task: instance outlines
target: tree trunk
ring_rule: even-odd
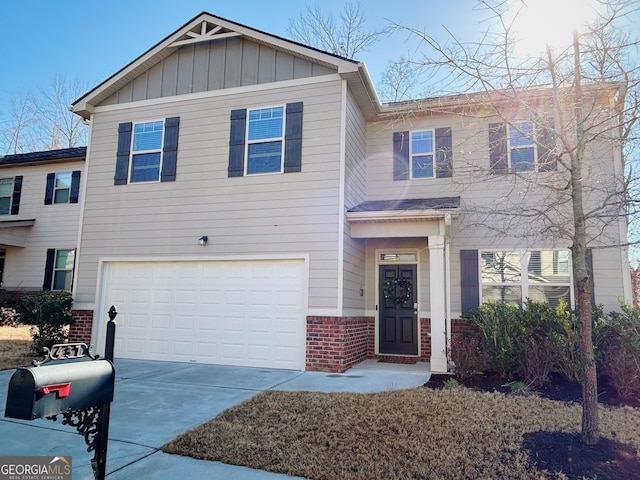
[[[597,374],[593,349],[592,328],[592,313],[591,296],[592,280],[589,275],[586,259],[586,245],[587,235],[583,199],[583,182],[582,167],[586,146],[583,116],[584,97],[581,84],[581,76],[579,46],[577,31],[574,31],[575,89],[576,100],[575,107],[575,116],[577,133],[576,138],[576,149],[571,156],[570,182],[571,186],[574,229],[572,250],[573,260],[573,271],[576,287],[578,314],[579,345],[581,369],[581,380],[583,404],[582,423],[582,442],[588,445],[596,445],[599,440],[599,428],[597,382]]]

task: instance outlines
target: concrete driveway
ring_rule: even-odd
[[[269,369],[115,359],[116,374],[115,397],[112,405],[107,462],[107,478],[112,479],[138,479],[215,478],[253,480],[283,479],[292,477],[246,468],[166,454],[160,451],[163,445],[178,435],[207,421],[231,406],[238,404],[264,390],[287,390],[375,392],[423,385],[429,379],[429,367],[427,363],[412,365],[395,365],[368,360],[341,374],[333,374]],[[88,453],[83,438],[70,426],[44,419],[29,422],[4,418],[7,388],[13,370],[0,372],[0,455],[40,456],[72,456],[74,480],[94,478],[89,462],[94,453]]]

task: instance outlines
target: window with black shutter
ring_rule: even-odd
[[[149,182],[168,182],[176,179],[178,145],[180,117],[171,117],[163,120],[136,123],[128,122],[119,124],[118,135],[118,144],[114,185],[123,185],[128,183]]]
[[[230,126],[228,177],[234,177],[249,175],[301,172],[303,117],[303,102],[287,103],[287,105],[254,109],[240,109],[231,111]]]

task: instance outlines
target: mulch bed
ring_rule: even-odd
[[[540,431],[524,434],[522,447],[529,455],[531,465],[535,465],[538,469],[556,473],[562,472],[569,480],[594,479],[609,479],[613,480],[640,479],[640,461],[633,446],[602,437],[596,446],[588,446],[581,442],[579,433]],[[425,387],[439,389],[444,388],[446,381],[454,377],[459,384],[479,391],[510,393],[512,382],[490,374],[478,374],[461,380],[451,375],[433,374]],[[531,389],[532,393],[543,397],[568,403],[582,403],[581,386],[577,383],[568,381],[560,375],[553,375],[549,384],[543,387]],[[615,407],[625,405],[640,409],[640,398],[630,399],[621,399],[609,384],[605,376],[598,379],[599,402],[604,405]]]

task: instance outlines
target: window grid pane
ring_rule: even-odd
[[[546,302],[552,307],[557,306],[561,298],[571,307],[571,278],[569,264],[570,252],[565,250],[561,251],[548,250],[530,251],[521,250],[517,251],[480,251],[481,288],[482,302],[493,301],[520,304],[526,299],[537,302]]]
[[[161,153],[147,153],[145,154],[137,154],[133,156],[131,175],[131,182],[140,182],[155,181],[159,180],[160,170],[160,163]]]
[[[53,281],[52,290],[70,290],[72,281],[74,262],[75,254],[75,250],[57,250],[56,253],[54,265]]]
[[[411,153],[411,178],[434,178],[434,154],[433,131],[428,130],[426,131],[411,132],[411,143],[410,147]]]
[[[265,109],[249,111],[249,124],[248,141],[268,139],[277,139],[282,137],[283,128],[284,112],[283,106]]]
[[[282,142],[279,141],[275,142],[271,142],[250,144],[248,150],[248,155],[247,174],[269,173],[280,172],[281,170]]]
[[[157,122],[150,122],[135,125],[134,135],[133,150],[138,151],[159,150],[162,145],[163,121],[159,121]]]

